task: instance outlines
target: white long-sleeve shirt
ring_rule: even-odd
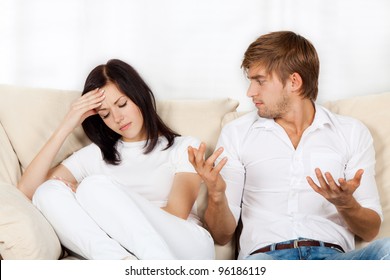
[[[336,181],[340,178],[352,179],[358,169],[364,169],[361,184],[353,195],[361,205],[377,212],[383,220],[381,207],[375,179],[375,153],[370,132],[362,123],[352,118],[333,114],[321,106],[316,105],[316,113],[312,125],[305,130],[296,149],[292,144],[285,130],[272,119],[260,118],[256,112],[249,113],[225,126],[221,133],[217,147],[224,147],[225,151],[220,157],[228,156],[228,161],[221,173],[227,184],[227,196],[230,208],[237,222],[241,215],[243,228],[240,238],[240,251],[239,258],[243,258],[258,248],[274,243],[302,237],[338,244],[348,251],[354,248],[354,236],[338,213],[335,206],[313,190],[305,179],[308,175],[319,185],[314,168],[320,168],[322,172],[330,172]]]

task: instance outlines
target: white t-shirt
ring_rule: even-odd
[[[226,194],[232,211],[237,221],[240,216],[244,225],[240,239],[240,253],[239,258],[243,258],[255,250],[267,245],[300,237],[314,239],[341,245],[347,251],[354,249],[354,237],[334,206],[312,189],[305,178],[309,176],[319,185],[314,170],[318,167],[324,172],[330,172],[336,181],[340,178],[352,179],[358,169],[364,169],[361,184],[355,192],[354,197],[364,207],[371,208],[383,218],[375,178],[375,155],[372,138],[367,128],[358,121],[349,117],[332,114],[322,106],[316,106],[315,118],[311,126],[306,129],[296,150],[284,129],[273,120],[259,117],[257,112],[250,113],[226,125],[222,131],[217,147],[224,146],[225,152],[220,158],[227,156],[228,160],[221,173],[227,184]]]
[[[200,141],[192,137],[187,136],[185,137],[176,137],[174,143],[169,149],[165,150],[167,143],[166,137],[159,137],[158,143],[153,151],[148,154],[143,154],[145,141],[135,142],[127,142],[119,141],[117,145],[118,152],[121,156],[121,163],[118,165],[111,165],[106,163],[103,159],[100,148],[95,144],[91,144],[74,153],[62,162],[62,163],[72,174],[78,182],[91,175],[105,175],[109,176],[116,182],[131,189],[133,191],[141,195],[157,206],[162,207],[166,206],[169,194],[173,183],[174,175],[181,172],[187,172],[196,173],[188,158],[187,148],[190,146],[199,147]],[[198,221],[196,205],[194,205],[189,219]]]

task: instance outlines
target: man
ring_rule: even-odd
[[[224,245],[233,237],[240,219],[242,224],[239,247],[239,259],[389,259],[390,239],[377,240],[362,250],[354,250],[354,237],[358,236],[366,241],[372,241],[377,234],[383,217],[374,176],[375,156],[372,138],[366,126],[351,118],[333,114],[315,103],[318,91],[319,61],[316,51],[312,44],[300,35],[285,31],[263,35],[250,45],[245,54],[242,66],[246,71],[250,84],[247,94],[256,106],[257,112],[249,113],[225,126],[221,133],[216,151],[204,161],[205,144],[201,144],[199,148],[189,147],[189,159],[206,184],[208,191],[208,205],[205,215],[205,221],[216,242]]]

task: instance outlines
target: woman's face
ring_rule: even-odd
[[[143,124],[144,123],[142,114],[138,106],[133,103],[130,98],[121,92],[114,83],[109,83],[100,89],[104,90],[105,99],[103,100],[102,104],[97,110],[97,112],[109,128],[122,136],[122,140],[126,142],[134,142],[148,139]]]

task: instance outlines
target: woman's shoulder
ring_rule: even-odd
[[[175,142],[174,145],[181,146],[185,146],[186,148],[189,146],[197,147],[200,145],[201,141],[197,138],[193,136],[178,136],[175,138]]]
[[[201,141],[195,137],[191,136],[176,136],[172,145],[168,148],[167,149],[168,143],[167,139],[166,139],[162,137],[160,138],[159,145],[161,148],[163,150],[175,153],[177,152],[179,153],[186,152],[187,154],[187,150],[189,146],[196,147],[196,148],[200,146]]]
[[[86,156],[101,155],[101,151],[99,147],[94,143],[91,143],[74,152],[73,154],[76,154],[80,156]]]

